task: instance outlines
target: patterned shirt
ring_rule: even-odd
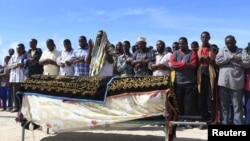
[[[117,71],[121,73],[121,76],[133,76],[134,74],[133,66],[130,64],[132,63],[128,64],[124,61],[129,60],[133,61],[132,60],[133,58],[132,59],[133,55],[131,54],[126,57],[126,56],[127,55],[123,54],[119,56],[117,60]]]
[[[136,51],[133,55],[133,60],[148,60],[152,62],[154,62],[156,58],[155,53],[153,50],[154,49],[146,49],[146,51],[144,52],[140,50]],[[134,68],[135,76],[147,76],[152,75],[152,73],[150,69],[149,70],[148,65],[142,65],[138,68]]]
[[[74,67],[74,76],[88,76],[89,74],[89,64],[83,62],[79,62],[75,64]],[[74,51],[71,56],[71,59],[75,59],[76,58],[81,57],[86,59],[86,57],[88,53],[88,48],[90,47],[86,46],[84,49],[80,48],[79,48],[75,50]]]

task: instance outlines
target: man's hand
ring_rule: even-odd
[[[13,66],[14,69],[19,68],[24,68],[24,65],[20,63],[18,63],[14,68]]]
[[[234,57],[233,55],[233,60],[234,60],[239,63],[242,61],[241,57],[239,57],[235,55]]]
[[[35,63],[35,60],[33,58],[29,58],[28,61],[29,64]]]
[[[65,64],[63,63],[61,63],[61,67],[64,68],[65,66]]]
[[[189,63],[185,63],[186,68],[193,68],[193,65]]]
[[[147,58],[146,60],[142,60],[142,64],[144,65],[148,65],[149,61]]]
[[[202,55],[201,58],[201,60],[208,61],[210,61],[210,57],[205,55]]]
[[[159,64],[152,64],[151,66],[151,70],[154,71],[159,69]]]
[[[71,66],[71,62],[69,61],[65,61],[65,65],[67,66]]]
[[[137,69],[141,66],[140,63],[138,63],[135,65],[135,69]]]
[[[57,65],[56,62],[51,59],[48,59],[44,61],[45,66],[46,65],[49,64],[53,65]]]

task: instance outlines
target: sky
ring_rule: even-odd
[[[145,37],[147,41],[147,45],[155,47],[157,40],[163,40],[166,44],[166,46],[170,46],[181,37],[187,37],[189,46],[194,41],[201,43],[200,38],[200,34],[204,31],[208,31],[212,37],[209,43],[216,44],[221,48],[225,47],[224,42],[224,38],[228,35],[232,35],[236,37],[238,47],[245,48],[250,40],[250,12],[249,8],[250,4],[250,0],[0,0],[0,58],[4,58],[8,53],[8,48],[14,48],[15,50],[18,43],[23,43],[27,51],[29,48],[29,42],[32,37],[38,39],[38,47],[46,51],[46,39],[53,39],[58,50],[63,50],[63,39],[70,39],[72,43],[73,48],[78,48],[78,40],[79,36],[83,35],[90,39],[95,40],[98,30],[105,30],[111,43],[116,44],[118,41],[129,40],[133,46],[136,42],[138,37]],[[0,65],[3,63],[3,59],[0,59]]]

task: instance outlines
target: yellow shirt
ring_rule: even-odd
[[[51,59],[56,62],[57,60],[57,58],[60,54],[60,52],[55,49],[52,51],[47,50],[44,52],[43,53],[39,61],[39,62],[43,61],[47,59]],[[45,75],[59,75],[59,67],[54,65],[48,64],[47,65],[43,65],[44,72],[42,73]]]
[[[34,55],[36,51],[37,50],[31,50],[31,56],[35,56]]]

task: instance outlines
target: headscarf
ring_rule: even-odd
[[[94,47],[93,48],[91,56],[92,56],[90,67],[90,76],[94,76],[99,74],[103,67],[106,62],[106,58],[105,47],[108,46],[108,52],[112,54],[113,48],[110,43],[107,37],[107,35],[105,31],[101,31],[103,32],[101,41],[99,47],[98,44],[97,38],[96,38]]]

